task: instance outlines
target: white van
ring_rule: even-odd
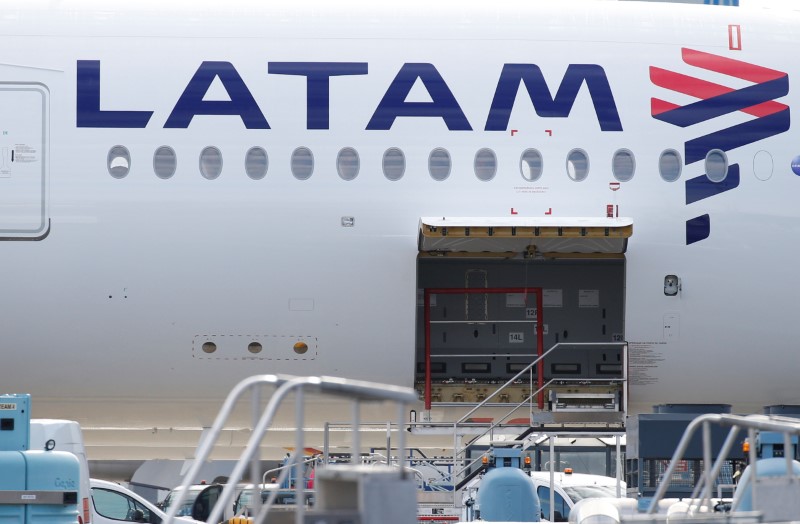
[[[572,473],[569,467],[563,471],[554,473],[554,522],[567,522],[572,508],[583,498],[616,497],[617,491],[617,482],[615,478],[598,475]],[[541,506],[541,519],[547,521],[550,516],[550,471],[531,471],[527,473],[531,478]],[[471,480],[465,487],[463,492],[461,521],[474,521],[475,514],[472,510],[475,503],[482,479],[482,475]],[[626,496],[626,484],[620,480],[620,492],[622,498]]]
[[[611,497],[617,497],[617,482],[615,478],[598,475],[573,473],[569,467],[562,472],[554,472],[554,498],[553,505],[555,522],[569,522],[569,513],[577,502],[586,498]],[[531,471],[530,475],[540,501],[543,520],[550,520],[550,471]],[[619,492],[621,497],[626,497],[626,484],[620,480]]]
[[[154,505],[137,494],[115,483],[97,479],[91,479],[90,483],[93,506],[92,516],[94,524],[117,524],[121,522],[132,522],[139,523],[160,524],[166,520],[166,514]],[[187,517],[176,517],[173,521],[183,524],[202,524],[198,521]]]
[[[30,450],[50,450],[70,452],[78,458],[80,465],[79,507],[79,524],[91,524],[92,520],[88,462],[82,437],[80,425],[76,421],[49,419],[30,419]]]
[[[78,458],[80,466],[79,507],[79,524],[113,524],[121,522],[133,522],[159,524],[164,520],[166,514],[137,494],[115,483],[90,478],[88,463],[80,426],[76,421],[52,419],[32,419],[30,425],[30,450],[52,450],[70,452]],[[187,518],[177,518],[176,521],[185,524],[201,524],[197,521]]]
[[[224,484],[208,484],[203,483],[189,486],[181,506],[175,514],[179,516],[189,516],[194,519],[201,521],[206,521],[217,503],[225,486]],[[166,513],[174,503],[183,488],[179,486],[169,492],[165,499],[159,504]],[[224,507],[221,519],[226,521],[233,517],[234,513],[231,506]],[[238,501],[238,491],[245,488],[246,484],[242,484],[237,487],[237,493],[234,498]]]

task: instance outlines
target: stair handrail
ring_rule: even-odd
[[[498,427],[503,425],[503,421],[526,404],[532,401],[539,391],[545,389],[554,382],[577,381],[584,382],[588,379],[551,379],[538,390],[534,391],[504,416],[491,424],[487,428],[484,432],[473,436],[469,443],[463,444],[461,449],[458,452],[459,456],[462,453],[477,440],[490,433]],[[449,475],[444,476],[444,478],[450,477],[451,481],[461,475],[472,467],[482,457],[477,457],[458,471],[455,471],[456,466],[454,463],[454,471]],[[611,380],[603,380],[603,382],[620,381],[624,379],[615,379]]]
[[[484,436],[505,423],[504,421],[526,404],[533,404],[533,400],[540,392],[545,390],[555,382],[563,383],[566,382],[578,382],[582,384],[596,382],[609,383],[624,382],[624,378],[614,379],[597,379],[575,378],[551,378],[537,390],[532,392],[523,400],[515,406],[507,413],[503,416],[499,418],[497,422],[493,422],[483,433],[473,437],[472,442]]]
[[[454,423],[456,425],[463,423],[466,419],[488,403],[493,398],[503,390],[512,385],[523,375],[531,370],[537,364],[552,352],[556,351],[559,347],[594,346],[618,346],[625,347],[629,343],[624,342],[583,342],[575,343],[559,342],[555,344],[533,361],[482,401],[475,406],[467,413]],[[537,391],[541,391],[544,387]]]
[[[479,410],[503,390],[515,384],[525,373],[529,373],[536,365],[551,353],[563,347],[590,346],[619,346],[625,349],[629,344],[625,341],[619,342],[578,342],[574,343],[564,342],[559,342],[555,344],[498,388],[459,419],[453,425],[453,471],[450,476],[454,485],[459,476],[469,469],[479,459],[473,461],[457,471],[459,458],[475,440],[490,433],[516,411],[526,404],[530,404],[532,409],[533,399],[553,383],[557,381],[567,381],[573,379],[560,379],[552,378],[535,391],[533,391],[533,375],[530,375],[531,392],[526,399],[519,403],[503,417],[490,425],[484,432],[459,449],[458,442],[458,428],[473,414]],[[626,361],[623,365],[623,376],[618,380],[624,384],[627,380],[627,364]],[[583,382],[591,379],[574,379]],[[604,383],[610,381],[603,378]]]
[[[267,485],[267,476],[272,473],[282,471],[285,469],[293,468],[296,465],[288,460],[287,463],[276,468],[271,469],[264,472],[262,476],[262,483]],[[306,465],[313,462],[317,461],[319,457],[313,456],[300,461],[302,465]]]
[[[460,455],[462,453],[477,440],[490,433],[496,428],[502,425],[504,420],[527,403],[531,402],[536,395],[551,385],[554,381],[576,380],[585,381],[585,379],[551,379],[546,383],[543,386],[535,391],[531,392],[524,400],[519,403],[510,411],[502,417],[488,426],[484,432],[474,436],[469,443],[463,445],[461,450],[457,453]],[[482,457],[477,457],[459,471],[455,471],[456,467],[454,462],[454,470],[450,475],[452,482],[459,476],[472,467]]]
[[[248,391],[253,390],[253,404],[257,403],[257,388],[263,385],[277,386],[268,403],[254,427],[244,451],[235,465],[227,483],[206,522],[212,524],[221,520],[223,510],[231,504],[237,485],[248,465],[255,469],[256,453],[281,403],[289,393],[295,392],[295,412],[298,422],[302,423],[304,415],[304,394],[306,390],[344,397],[353,401],[354,449],[358,446],[359,407],[361,401],[390,401],[398,404],[398,443],[400,462],[400,474],[405,476],[405,406],[419,400],[416,391],[410,388],[330,377],[298,377],[283,375],[257,375],[243,380],[234,386],[226,398],[212,426],[200,443],[195,454],[195,461],[185,476],[178,492],[176,501],[170,506],[165,519],[167,524],[172,523],[188,492],[188,487],[194,483],[203,465],[209,457],[227,421],[240,398]],[[299,426],[296,432],[297,443],[292,461],[298,469],[296,476],[300,476],[298,454],[304,447],[303,427]],[[273,496],[258,512],[255,522],[262,522],[267,515]],[[304,506],[298,502],[295,515],[296,523],[301,524],[304,518]],[[295,486],[295,500],[300,502],[305,487],[303,482],[297,482]],[[261,497],[255,496],[256,506],[260,505]],[[283,470],[281,478],[287,474],[289,470]]]
[[[496,422],[491,423],[483,432],[477,435],[473,436],[469,443],[462,445],[461,449],[454,453],[454,458],[458,459],[456,455],[460,455],[477,440],[488,434],[492,433],[497,427],[503,424],[503,421],[526,404],[531,403],[537,394],[551,385],[556,379],[551,379],[540,388],[530,393],[524,400],[519,403],[510,411]],[[457,466],[454,461],[454,470],[451,474],[452,479],[455,484],[455,479],[471,468],[481,457],[478,457],[458,471],[455,471]]]
[[[666,493],[675,470],[689,445],[697,429],[702,428],[703,434],[704,472],[692,496],[693,501],[702,487],[700,504],[709,501],[714,482],[720,471],[722,464],[726,459],[738,432],[742,428],[748,428],[748,438],[750,442],[749,463],[752,468],[752,506],[756,508],[756,477],[757,462],[756,447],[754,443],[756,430],[778,432],[783,433],[786,440],[789,435],[800,435],[800,423],[799,419],[770,415],[703,414],[693,419],[687,426],[666,470],[661,476],[662,480],[658,487],[646,512],[651,515],[655,514],[659,503]],[[710,423],[732,427],[721,449],[715,463],[712,459]],[[787,474],[791,474],[793,457],[792,453],[785,453]],[[731,512],[735,511],[737,507],[732,507]]]

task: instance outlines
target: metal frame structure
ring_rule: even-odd
[[[756,415],[704,414],[694,419],[687,427],[654,496],[647,510],[647,515],[655,515],[659,501],[664,498],[674,473],[697,430],[702,430],[703,460],[703,474],[689,500],[695,502],[699,506],[706,504],[709,512],[713,512],[711,501],[715,481],[736,440],[738,434],[741,429],[747,429],[750,446],[748,459],[752,472],[752,506],[756,508],[757,468],[758,460],[755,443],[757,431],[766,431],[782,433],[786,449],[791,449],[791,435],[800,435],[800,422],[796,419],[776,416]],[[712,460],[711,437],[711,424],[731,428],[716,461]],[[793,472],[793,456],[788,452],[785,456],[786,466],[786,477],[790,482],[795,478]],[[731,508],[731,514],[737,510],[737,500]]]
[[[258,449],[268,430],[280,405],[289,393],[293,393],[295,398],[296,434],[296,448],[289,461],[294,468],[285,468],[278,479],[279,484],[285,480],[290,469],[294,469],[296,478],[302,478],[302,460],[298,459],[304,448],[304,393],[315,392],[350,399],[353,404],[353,446],[352,461],[355,465],[359,460],[360,403],[365,402],[393,402],[397,404],[398,445],[400,460],[399,476],[404,477],[408,474],[405,467],[405,408],[419,399],[414,389],[360,381],[329,377],[301,377],[274,375],[256,375],[240,382],[231,390],[207,435],[202,440],[195,454],[195,461],[185,476],[176,500],[170,507],[166,517],[166,524],[172,523],[188,492],[188,488],[196,481],[201,468],[210,455],[228,419],[239,401],[246,393],[250,392],[253,417],[253,429],[245,449],[234,467],[227,483],[206,522],[212,524],[219,522],[222,517],[223,508],[231,504],[239,481],[244,477],[245,471],[249,465],[254,491],[258,490],[260,479]],[[262,507],[260,495],[254,497],[255,522],[263,522],[278,493],[276,489]],[[262,386],[274,386],[275,390],[263,411],[260,405],[260,394]],[[305,510],[303,504],[296,504],[295,524],[303,524]],[[298,481],[295,485],[295,501],[303,500],[304,483]]]
[[[533,293],[536,297],[537,318],[533,321],[534,326],[543,325],[543,311],[542,288],[536,287],[524,287],[520,288],[424,288],[425,356],[425,388],[424,395],[425,409],[430,411],[431,407],[431,309],[430,301],[432,295],[445,294],[449,295],[466,294],[526,294]],[[543,409],[544,405],[543,378],[543,359],[538,362],[537,373],[537,385],[539,389],[538,402],[539,409]],[[537,342],[537,356],[541,357],[543,353],[543,329],[534,328],[534,332]],[[464,321],[470,323],[491,323],[491,320],[483,321]]]

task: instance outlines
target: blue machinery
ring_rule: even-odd
[[[0,524],[79,524],[78,497],[80,470],[78,459],[70,453],[47,450],[30,450],[30,395],[0,395]]]
[[[539,522],[541,513],[540,502],[530,477],[523,472],[522,457],[520,448],[502,447],[492,447],[489,452],[488,469],[481,482],[481,487],[478,492],[476,510],[480,512],[480,518],[485,521],[526,522]]]
[[[704,414],[694,419],[687,427],[664,474],[664,480],[659,486],[647,510],[651,515],[656,513],[659,503],[668,491],[676,469],[680,465],[693,437],[698,430],[702,430],[704,470],[690,497],[693,505],[700,506],[706,505],[708,512],[714,511],[712,501],[713,491],[726,460],[728,459],[741,430],[746,429],[748,442],[755,442],[758,434],[778,434],[782,436],[785,451],[793,446],[793,437],[800,435],[800,425],[796,417],[783,417],[772,414],[743,416],[724,414]],[[733,516],[737,511],[756,516],[759,522],[782,522],[795,520],[800,511],[800,503],[798,477],[800,473],[800,464],[787,452],[783,457],[758,458],[755,445],[748,448],[748,466],[738,483],[728,514]],[[730,430],[714,460],[711,441],[711,424]]]
[[[686,429],[698,415],[710,413],[730,413],[730,405],[665,405],[654,406],[654,413],[636,415],[629,418],[627,426],[626,479],[629,497],[639,497],[642,501],[642,507],[649,503],[664,479],[666,470],[673,454]],[[701,435],[695,435],[686,447],[681,463],[674,468],[666,497],[686,498],[690,495],[698,483],[703,473],[704,450]],[[733,486],[733,472],[743,467],[744,455],[738,445],[730,454],[720,473],[721,484]],[[712,459],[716,459],[727,434],[727,428],[712,425],[710,436]]]
[[[730,414],[730,405],[706,405],[666,404],[654,407],[654,413],[637,415],[629,417],[627,428],[627,455],[626,480],[630,497],[640,497],[645,505],[651,499],[664,479],[669,460],[688,426],[700,415],[713,413]],[[670,487],[664,496],[683,498],[688,497],[700,481],[704,471],[703,464],[705,452],[700,435],[695,435],[687,444],[680,463],[675,466],[669,480]],[[753,445],[757,459],[782,458],[800,459],[797,434],[786,437],[782,432],[760,431],[755,439],[749,440],[748,445]],[[717,483],[723,494],[731,494],[735,483],[747,464],[746,452],[742,445],[746,441],[743,434],[721,465]],[[716,460],[726,438],[728,427],[714,425],[710,429],[709,440],[711,448],[710,458]],[[777,405],[764,407],[764,415],[800,420],[800,406]]]
[[[782,434],[778,432],[759,432],[756,444],[756,451],[757,457],[762,459],[771,458],[782,458],[788,456],[795,460],[800,460],[800,455],[798,452],[798,435],[792,435],[789,439],[787,443]],[[800,419],[800,406],[792,405],[773,405],[764,408],[764,414],[778,416]],[[791,448],[787,454],[787,444]]]

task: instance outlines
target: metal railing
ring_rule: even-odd
[[[430,465],[431,469],[439,473],[438,479],[445,483],[449,482],[451,475],[437,469],[434,463],[440,463],[444,460],[439,457],[435,458],[419,457],[415,458],[410,454],[405,460],[405,469],[414,473],[419,482],[417,488],[424,491],[426,487],[431,491],[452,491],[451,486],[430,484],[425,478],[421,471],[412,467],[409,463],[426,464]],[[376,423],[362,423],[360,427],[375,427],[386,428],[387,439],[386,448],[389,456],[373,451],[361,457],[372,464],[383,463],[391,467],[399,467],[401,458],[399,455],[395,456],[391,455],[392,446],[390,436],[391,432],[402,430],[391,423]],[[351,424],[343,422],[325,422],[324,426],[323,439],[323,451],[321,456],[317,457],[321,464],[326,465],[335,463],[334,459],[330,454],[330,433],[332,429],[352,431]],[[420,423],[409,423],[406,425],[410,428],[416,425],[424,425]],[[451,464],[451,460],[447,459],[446,463]],[[382,460],[375,461],[376,457]],[[275,468],[274,472],[281,468]]]
[[[269,475],[277,472],[281,472],[286,469],[294,468],[295,464],[287,460],[287,463],[281,466],[265,471],[262,476],[262,484],[268,484],[267,479]],[[318,461],[318,457],[314,456],[301,461],[300,461],[302,466],[305,466],[311,463]],[[305,475],[303,478],[305,479]]]
[[[311,391],[353,400],[353,461],[358,460],[360,444],[359,434],[361,402],[379,402],[388,401],[397,403],[398,445],[400,452],[400,476],[406,475],[404,459],[405,455],[405,406],[417,402],[418,396],[414,389],[367,382],[328,377],[300,377],[273,375],[257,375],[242,381],[231,390],[209,431],[198,447],[193,465],[186,474],[176,499],[167,512],[166,524],[172,523],[188,492],[188,487],[194,483],[203,465],[210,455],[228,419],[239,401],[248,391],[252,393],[251,399],[254,416],[254,427],[244,451],[235,465],[227,483],[206,522],[210,524],[218,523],[222,517],[223,510],[231,505],[238,484],[249,464],[253,483],[258,492],[258,449],[280,405],[289,393],[295,394],[296,448],[289,460],[295,467],[295,478],[302,478],[302,462],[297,458],[304,448],[304,394]],[[275,489],[265,504],[261,505],[260,494],[254,497],[255,522],[263,522],[278,493]],[[276,388],[262,413],[259,404],[261,386],[272,386]],[[300,524],[304,522],[304,504],[298,503],[295,507],[295,523]],[[295,482],[295,501],[303,501],[304,482]],[[290,469],[286,468],[281,473],[277,483],[283,483]]]
[[[529,406],[529,415],[534,412],[534,399],[542,392],[555,383],[584,383],[600,382],[604,383],[615,382],[621,383],[623,388],[621,406],[622,412],[627,412],[627,350],[628,346],[627,342],[579,343],[563,343],[556,344],[534,360],[514,376],[475,406],[453,424],[454,443],[453,448],[453,459],[454,469],[452,476],[455,485],[459,478],[479,461],[480,456],[460,469],[457,468],[458,463],[467,457],[460,458],[475,441],[487,435],[491,436],[496,428],[502,425],[515,413],[524,406]],[[534,367],[555,351],[569,347],[588,347],[621,347],[623,351],[622,365],[622,376],[616,379],[560,378],[552,378],[534,391],[533,386],[533,373]],[[459,448],[459,427],[465,427],[468,419],[487,404],[505,389],[516,384],[527,372],[530,386],[530,394],[502,417],[492,423],[481,433],[471,439],[468,443]]]
[[[734,444],[740,429],[744,428],[748,429],[749,461],[751,472],[752,507],[756,509],[757,489],[757,455],[755,441],[756,431],[766,431],[783,433],[787,475],[793,475],[793,455],[787,451],[792,449],[791,435],[800,435],[800,421],[794,418],[760,415],[751,415],[745,416],[725,414],[708,414],[699,416],[689,423],[675,451],[668,467],[662,476],[662,480],[647,511],[649,515],[655,514],[660,500],[664,498],[673,476],[696,431],[702,428],[703,473],[689,500],[700,506],[707,505],[709,511],[713,511],[711,498],[715,482]],[[711,423],[731,428],[721,448],[716,461],[712,461],[711,436]],[[735,499],[730,512],[736,511],[740,499]]]

